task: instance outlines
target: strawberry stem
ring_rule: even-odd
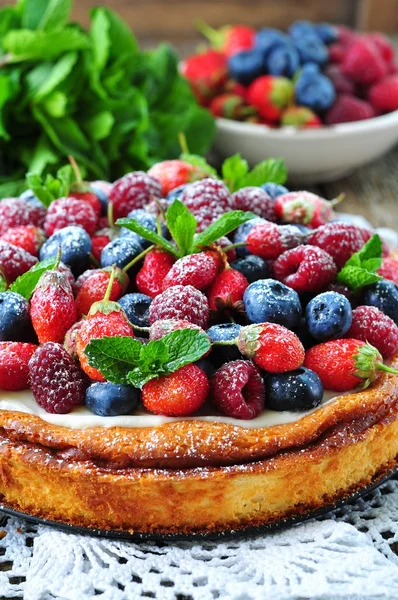
[[[54,267],[54,271],[58,271],[61,260],[62,254],[62,248],[59,244],[56,258],[56,262]]]
[[[116,274],[116,265],[113,265],[111,273],[110,272],[110,277],[103,301],[104,302],[105,302],[109,301],[112,288],[113,284]]]
[[[162,237],[162,232],[161,221],[159,215],[157,215],[156,218],[157,234]]]
[[[136,325],[132,323],[130,323],[133,329],[139,332],[145,333],[149,333],[150,331],[150,327],[141,327]]]
[[[385,372],[393,374],[398,375],[398,370],[392,368],[387,366],[382,363],[376,363],[376,366],[377,370],[385,371]]]
[[[339,204],[345,199],[346,195],[344,192],[342,192],[334,199],[328,202],[333,207],[338,205]]]
[[[189,150],[185,134],[183,132],[179,132],[178,137],[178,139],[182,153],[185,154],[189,154]]]
[[[80,170],[75,159],[72,155],[68,155],[68,159],[71,165],[75,175],[78,186],[81,186],[83,182]]]
[[[221,36],[219,32],[203,20],[199,19],[195,21],[195,26],[200,33],[209,40],[212,45],[217,48],[221,46]]]
[[[114,219],[114,211],[113,202],[109,202],[108,204],[107,211],[108,223],[110,228],[116,230]]]
[[[246,246],[247,244],[246,240],[245,242],[240,242],[233,244],[231,244],[225,247],[221,248],[222,252],[226,253],[233,249],[240,247]]]
[[[212,345],[217,346],[230,346],[237,345],[238,338],[233,339],[235,340],[214,341],[213,340]]]
[[[155,247],[155,245],[151,245],[133,259],[123,268],[123,271],[126,272],[135,264],[138,262]]]

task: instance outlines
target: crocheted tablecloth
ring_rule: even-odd
[[[23,598],[27,600],[132,600],[146,598],[161,600],[291,600],[396,600],[398,594],[398,477],[396,476],[363,499],[357,500],[320,518],[269,534],[218,542],[214,541],[163,543],[155,542],[135,543],[66,533],[47,526],[30,524],[11,517],[5,518],[0,528],[0,598]]]

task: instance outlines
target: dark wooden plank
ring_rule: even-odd
[[[398,0],[360,0],[358,4],[357,15],[357,25],[359,29],[366,31],[372,31],[379,30],[388,33],[396,32],[398,28]]]

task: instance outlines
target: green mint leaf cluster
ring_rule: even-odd
[[[49,258],[36,264],[28,271],[16,279],[10,286],[8,290],[9,291],[17,293],[21,295],[28,300],[30,299],[36,286],[44,272],[55,268],[57,260],[56,258]]]
[[[56,178],[49,173],[45,178],[37,174],[32,173],[28,173],[26,177],[28,187],[32,190],[39,200],[48,208],[52,201],[58,198],[68,196],[71,188],[72,184],[76,182],[76,178],[73,170],[70,165],[66,165],[58,170]]]
[[[7,288],[7,283],[5,278],[3,274],[0,271],[0,293],[5,292]]]
[[[188,83],[179,74],[177,56],[169,46],[163,44],[151,51],[141,51],[134,36],[124,21],[108,8],[98,7],[92,11],[88,30],[70,22],[71,0],[21,0],[0,9],[0,197],[15,196],[25,189],[24,172],[45,175],[60,168],[68,155],[72,155],[84,169],[86,178],[113,180],[134,169],[147,169],[155,162],[180,156],[178,134],[183,132],[191,152],[203,155],[209,148],[215,133],[214,119],[207,110],[199,107]]]
[[[170,205],[165,216],[167,226],[176,245],[174,245],[156,233],[146,228],[132,218],[126,218],[118,219],[116,224],[127,228],[135,232],[154,244],[158,245],[178,258],[191,254],[199,252],[204,248],[215,242],[224,236],[226,236],[242,224],[255,217],[253,213],[242,211],[232,211],[224,214],[210,226],[200,233],[196,235],[196,229],[197,223],[195,217],[182,202],[177,199]]]
[[[265,183],[270,182],[281,184],[285,184],[287,177],[287,170],[284,161],[280,158],[272,158],[262,161],[250,170],[248,163],[238,153],[225,160],[222,166],[222,178],[224,182],[232,192],[236,191],[244,187],[251,186],[259,186]]]
[[[175,372],[182,367],[197,361],[209,351],[211,346],[208,336],[203,332],[191,329],[173,331],[159,340],[152,341],[145,345],[133,338],[127,337],[105,337],[101,339],[92,339],[85,350],[90,365],[99,370],[106,379],[116,384],[127,384],[141,388],[152,379]]]
[[[376,282],[383,278],[377,272],[382,263],[382,243],[380,238],[377,234],[371,237],[366,244],[357,252],[351,256],[337,276],[339,282],[344,284],[355,292],[358,292],[361,288]]]

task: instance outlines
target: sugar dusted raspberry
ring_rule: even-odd
[[[44,228],[47,235],[50,236],[55,232],[68,226],[74,225],[79,226],[86,230],[89,235],[93,234],[95,230],[97,221],[97,217],[91,205],[85,201],[70,197],[68,198],[59,198],[50,204],[44,224]]]
[[[350,223],[340,222],[333,222],[321,226],[308,237],[307,243],[320,248],[328,252],[333,259],[338,268],[341,269],[348,260],[355,252],[359,251],[362,247],[370,238],[372,234],[369,230],[357,226]]]
[[[208,300],[204,294],[195,288],[189,285],[187,286],[177,285],[169,288],[155,298],[150,307],[149,318],[151,324],[160,319],[180,319],[187,320],[199,326],[203,329],[207,329],[209,314]]]
[[[352,324],[350,330],[347,332],[346,337],[361,340],[369,343],[378,349],[385,358],[390,356],[398,350],[398,327],[392,319],[377,308],[372,306],[359,306],[352,312]]]
[[[232,208],[232,198],[228,189],[221,181],[210,178],[206,178],[187,186],[182,193],[181,200],[189,209],[194,215],[197,221],[197,231],[202,231],[225,213]]]
[[[125,175],[114,183],[109,194],[109,200],[113,205],[114,218],[126,217],[131,210],[142,208],[154,199],[161,197],[161,184],[158,180],[142,171],[136,171]]]
[[[160,339],[166,335],[174,331],[184,329],[193,329],[204,332],[199,326],[194,324],[189,321],[181,319],[164,319],[156,321],[150,326],[149,339],[154,340]]]
[[[37,258],[33,256],[21,248],[7,242],[0,240],[0,268],[3,272],[8,283],[12,283],[16,278],[23,274],[38,262]]]
[[[0,206],[0,235],[4,234],[9,228],[27,225],[32,225],[42,227],[46,213],[46,209],[44,207],[39,207],[28,203],[19,198],[6,198],[1,201]]]
[[[378,272],[382,276],[387,279],[392,281],[398,285],[398,256],[388,256],[383,259],[382,264]]]
[[[0,344],[0,389],[16,391],[28,388],[29,367],[28,366],[30,359],[37,348],[35,344],[9,341],[2,341]]]
[[[236,360],[223,365],[213,376],[211,380],[211,398],[213,403],[221,413],[233,418],[248,420],[256,417],[264,410],[265,396],[265,388],[263,379],[255,365],[252,362],[244,360]]]
[[[219,264],[216,253],[208,252],[202,252],[186,256],[177,260],[171,268],[164,279],[163,284],[163,290],[175,285],[191,285],[199,290],[204,290],[211,286],[218,272]]]
[[[324,290],[333,282],[337,275],[337,271],[336,266],[331,256],[324,250],[315,246],[307,245],[301,245],[286,252],[279,257],[275,262],[273,266],[275,277],[279,280],[299,293],[310,292],[316,292]]]
[[[274,210],[274,203],[270,195],[266,191],[259,187],[245,187],[235,192],[232,196],[232,208],[235,210],[249,211],[269,221],[276,221],[277,217]]]
[[[36,350],[29,363],[29,373],[31,389],[38,404],[48,412],[61,414],[68,413],[76,405],[84,403],[87,381],[82,372],[68,353],[59,343],[49,342]]]

